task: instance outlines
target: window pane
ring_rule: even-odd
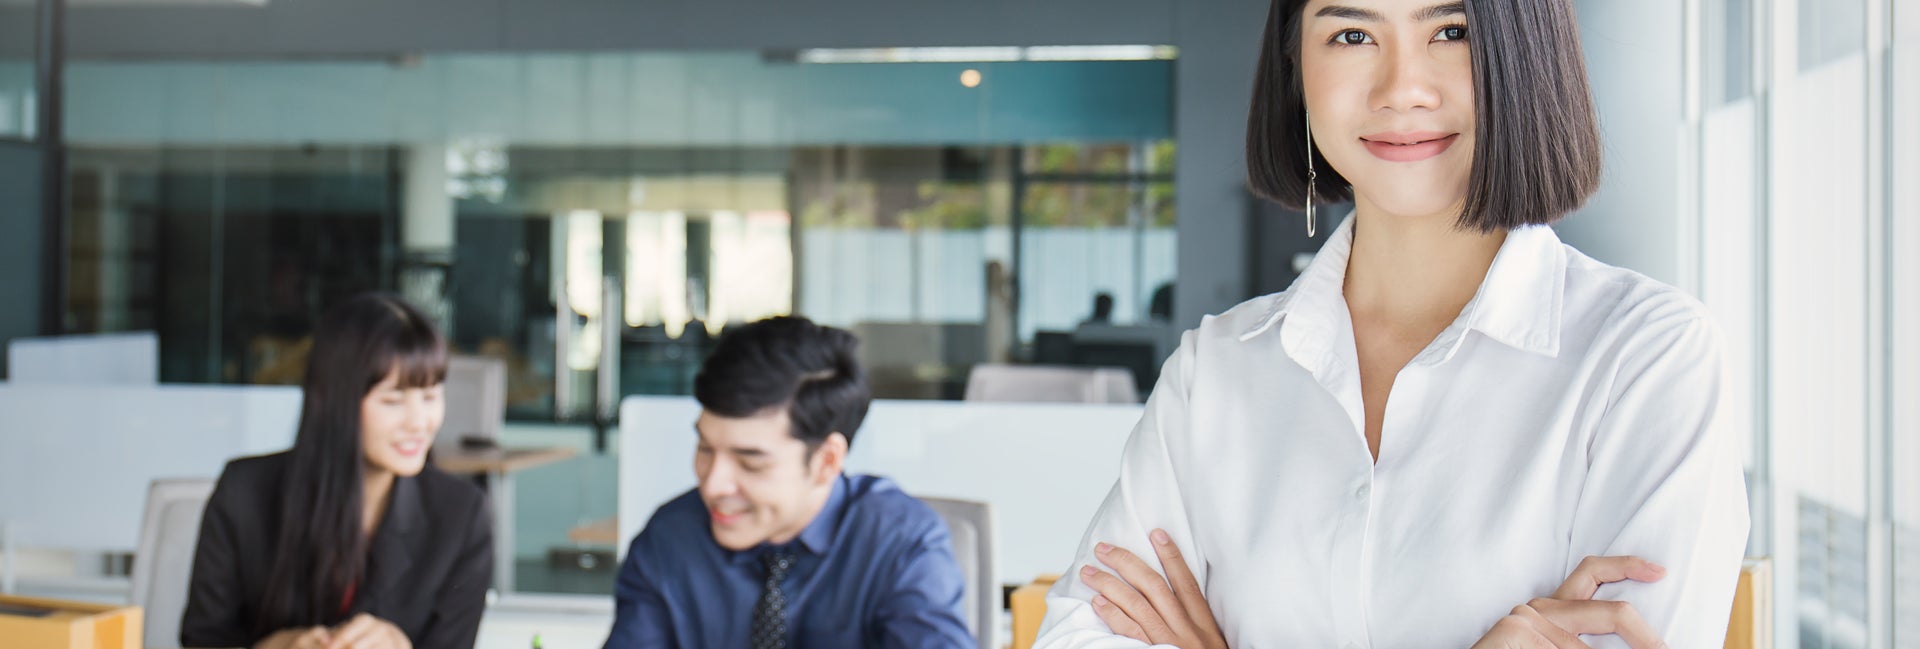
[[[1910,333],[1920,331],[1920,260],[1913,254],[1920,249],[1920,184],[1910,180],[1920,177],[1920,126],[1904,116],[1920,115],[1920,11],[1914,11],[1912,4],[1891,3],[1894,38],[1891,75],[1891,163],[1889,185],[1892,191],[1889,268],[1891,330],[1891,387],[1889,399],[1893,409],[1891,479],[1893,483],[1895,646],[1899,649],[1920,649],[1920,475],[1911,469],[1920,466],[1920,343]]]
[[[36,89],[37,81],[34,67],[36,43],[36,15],[33,3],[0,5],[0,139],[17,139],[32,140],[34,136],[37,102]]]
[[[1768,135],[1771,146],[1769,285],[1770,422],[1779,482],[1775,485],[1776,549],[1782,634],[1797,637],[1800,648],[1864,647],[1867,637],[1867,461],[1867,356],[1870,351],[1865,337],[1835,334],[1868,330],[1868,272],[1859,259],[1867,238],[1866,132],[1863,120],[1835,120],[1832,115],[1864,115],[1867,93],[1862,0],[1827,0],[1778,5],[1777,21],[1799,26],[1797,42],[1775,42],[1776,51],[1800,53],[1799,65],[1777,65],[1774,112]],[[1807,214],[1826,214],[1833,218],[1807,219]]]

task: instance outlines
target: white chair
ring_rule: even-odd
[[[965,396],[966,401],[1083,403],[1139,403],[1139,393],[1131,374],[1126,369],[1103,367],[1077,367],[1059,366],[983,364],[974,367],[969,375]]]
[[[949,528],[955,557],[966,581],[964,600],[967,608],[967,622],[981,649],[995,649],[999,646],[996,636],[1002,590],[996,582],[996,548],[991,504],[983,502],[938,498],[919,498],[938,513]]]
[[[179,645],[179,628],[186,604],[193,560],[203,512],[216,482],[211,479],[158,479],[150,486],[131,578],[131,604],[144,609],[144,645],[151,647],[166,647]]]

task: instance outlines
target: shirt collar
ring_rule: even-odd
[[[842,520],[845,504],[848,479],[844,473],[835,478],[832,491],[828,500],[822,509],[802,532],[797,539],[805,549],[816,555],[824,555],[832,544]]]
[[[1476,295],[1463,310],[1460,318],[1441,337],[1452,337],[1439,361],[1450,358],[1465,334],[1459,324],[1517,349],[1548,356],[1558,355],[1567,260],[1564,246],[1549,226],[1532,225],[1510,230]],[[1344,314],[1344,277],[1352,246],[1354,221],[1350,213],[1288,290],[1273,297],[1267,312],[1238,337],[1243,343],[1271,329],[1284,319],[1281,335],[1283,349],[1304,367],[1316,368],[1324,364],[1335,336],[1332,328],[1341,325],[1339,314]]]

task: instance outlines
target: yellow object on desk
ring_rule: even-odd
[[[141,608],[21,597],[0,596],[0,638],[5,638],[8,649],[141,649],[143,617]]]
[[[1031,649],[1037,638],[1037,634],[1046,612],[1046,594],[1058,579],[1060,575],[1041,575],[1032,582],[1014,590],[1010,597],[1010,606],[1012,614],[1013,649]]]
[[[1770,649],[1773,645],[1772,584],[1771,561],[1767,558],[1747,558],[1739,575],[1725,649]]]

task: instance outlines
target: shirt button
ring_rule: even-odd
[[[1361,484],[1355,491],[1355,496],[1357,500],[1367,500],[1370,495],[1370,486],[1366,484]]]

